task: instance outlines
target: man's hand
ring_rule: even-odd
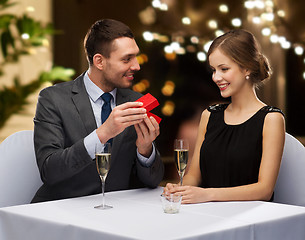
[[[101,143],[106,143],[110,139],[116,136],[122,132],[126,128],[132,125],[139,124],[147,117],[146,110],[140,107],[144,104],[140,102],[129,102],[116,106],[112,111],[108,118],[96,131]]]
[[[148,118],[149,117],[145,117],[143,121],[139,123],[135,124],[135,129],[137,133],[138,137],[136,143],[136,145],[140,154],[145,157],[149,157],[151,155],[152,151],[152,143],[160,133],[159,126],[159,125],[156,120],[152,117]]]

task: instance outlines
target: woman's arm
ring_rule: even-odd
[[[189,170],[183,179],[183,185],[199,186],[201,179],[201,175],[199,163],[200,153],[200,149],[205,137],[206,129],[210,113],[208,110],[204,110],[201,115],[201,119],[199,124],[197,136],[195,145],[194,152],[192,159],[190,162]],[[175,186],[178,186],[178,184],[174,184],[168,183],[164,189],[164,192],[168,192],[172,191]]]

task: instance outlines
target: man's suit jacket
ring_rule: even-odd
[[[33,198],[32,202],[36,202],[61,199],[95,194],[101,192],[101,183],[97,172],[95,163],[88,154],[84,144],[84,138],[97,128],[95,119],[90,102],[89,97],[86,91],[83,80],[83,74],[73,81],[59,84],[42,90],[39,96],[34,121],[35,125],[34,130],[34,137],[35,151],[39,170],[44,183]],[[155,159],[153,163],[150,167],[142,166],[137,158],[135,140],[138,137],[133,126],[127,128],[113,139],[112,148],[112,158],[111,167],[106,179],[106,191],[122,190],[127,189],[147,186],[152,188],[157,187],[163,177],[164,167],[157,150]],[[143,95],[128,89],[117,89],[117,105],[130,101],[134,101]]]

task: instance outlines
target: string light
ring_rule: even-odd
[[[253,24],[258,24],[262,25],[262,29],[261,32],[263,36],[269,36],[270,38],[270,42],[274,44],[275,44],[279,43],[283,49],[287,49],[291,48],[291,42],[290,42],[283,36],[278,36],[277,34],[277,30],[275,22],[274,23],[276,16],[283,18],[284,16],[285,18],[285,12],[282,10],[278,10],[275,15],[275,5],[273,1],[274,0],[248,0],[244,2],[245,9],[246,7],[248,11],[256,11],[252,13],[256,14],[255,15],[252,19]],[[262,12],[258,15],[258,11]]]
[[[168,9],[168,5],[164,3],[162,3],[160,9],[160,10],[165,11],[169,10]]]
[[[281,44],[283,44],[287,42],[286,38],[283,36],[279,36],[278,38],[278,42]]]
[[[154,39],[154,38],[152,33],[148,31],[145,31],[143,34],[143,38],[147,41],[153,41]]]
[[[216,29],[218,26],[217,21],[213,20],[210,20],[208,23],[209,28],[214,29]]]
[[[183,17],[185,18],[182,18],[182,23],[186,25],[190,25],[191,23],[191,19],[187,17]]]
[[[207,57],[205,53],[203,52],[198,52],[197,55],[198,60],[201,61],[206,61]]]
[[[265,36],[269,36],[271,33],[271,29],[267,27],[262,29],[262,34]]]
[[[261,16],[262,19],[266,21],[270,21],[270,22],[274,20],[274,14],[272,13],[263,13]]]
[[[281,43],[282,48],[285,49],[289,49],[291,47],[291,43],[288,41]]]
[[[143,33],[143,38],[147,41],[151,41],[156,40],[162,42],[169,42],[164,48],[164,52],[167,59],[172,60],[176,58],[176,54],[185,54],[186,51],[195,53],[197,51],[197,59],[200,61],[206,61],[206,56],[204,52],[207,52],[212,40],[202,39],[197,36],[193,36],[189,38],[192,45],[186,44],[182,35],[171,37],[172,41],[170,42],[169,37],[156,33],[152,33],[148,31]],[[272,10],[273,4],[273,0],[249,0],[244,2],[244,6],[248,9],[256,9],[265,11],[261,14],[253,17],[252,21],[256,24],[261,24],[267,21],[273,21],[274,15]],[[216,38],[226,32],[222,29],[218,29],[218,23],[216,19],[212,19],[207,22],[207,24],[210,29],[215,29],[214,33]],[[168,5],[161,0],[151,0],[151,6],[155,9],[164,10],[168,10]],[[238,18],[231,19],[231,24],[235,27],[242,27],[242,20]],[[229,12],[229,7],[225,4],[220,4],[218,7],[220,13],[225,13]],[[184,25],[190,25],[192,22],[190,17],[186,16],[181,19],[181,20]],[[270,28],[267,31],[267,27],[266,29],[262,30],[262,34],[266,36],[270,36],[272,32]],[[286,49],[289,45],[289,41],[282,41],[281,46]],[[198,51],[202,46],[204,51]],[[194,45],[200,45],[199,48],[194,46]],[[264,8],[269,9],[268,11],[263,10]],[[200,47],[203,42],[204,44]],[[162,6],[167,6],[163,8]]]
[[[164,105],[161,110],[162,114],[166,116],[170,116],[174,113],[175,105],[173,101],[166,101]]]
[[[170,45],[173,50],[173,51],[177,51],[180,47],[180,44],[177,42],[172,42]]]
[[[137,58],[138,63],[141,65],[147,62],[148,62],[148,56],[147,55],[142,53],[143,54],[138,55]]]
[[[274,44],[279,44],[284,49],[289,49],[294,44],[287,40],[285,36],[278,36],[277,32],[276,17],[280,18],[284,18],[286,15],[285,11],[281,9],[277,9],[273,0],[246,0],[242,3],[248,12],[253,11],[253,16],[251,19],[253,23],[261,27],[261,34],[264,36],[269,37],[270,42]],[[168,36],[158,34],[147,31],[143,33],[143,38],[147,41],[151,41],[156,40],[162,42],[169,42],[169,44],[164,47],[164,52],[172,59],[177,54],[184,54],[186,51],[191,52],[197,52],[197,59],[200,61],[206,61],[205,57],[203,57],[202,53],[207,52],[211,40],[204,39],[204,40],[197,36],[192,36],[189,38],[192,45],[183,46],[185,41],[176,40],[180,37],[183,40],[183,36],[175,36],[171,42]],[[166,12],[168,9],[167,1],[157,0],[152,0],[151,3],[152,9],[158,9]],[[212,19],[207,22],[208,27],[215,30],[214,34],[217,37],[225,33],[223,30],[218,28],[219,25],[216,19]],[[242,20],[239,18],[233,18],[231,21],[232,26],[237,28],[242,26]],[[229,12],[229,7],[225,4],[221,4],[217,7],[220,13],[225,13]],[[184,16],[181,20],[186,27],[192,23],[190,16]],[[203,46],[197,49],[203,48],[204,52],[196,50],[195,45],[200,45],[204,42]],[[300,54],[299,48],[295,48],[295,53]]]
[[[257,0],[256,2],[255,0],[255,7],[259,9],[264,9],[265,7],[265,3],[262,1]]]
[[[262,28],[261,32],[263,36],[270,36],[270,42],[274,44],[278,44],[279,43],[283,49],[287,49],[291,48],[292,44],[292,43],[287,40],[285,36],[278,36],[277,33],[277,29],[275,21],[276,16],[277,17],[284,18],[286,14],[284,10],[279,10],[275,11],[275,5],[273,1],[274,0],[249,0],[244,2],[244,6],[249,10],[247,11],[254,11],[254,9],[258,9],[254,12],[252,13],[257,14],[252,18],[252,22],[256,24],[261,24],[263,28]],[[300,53],[302,56],[303,52],[299,49],[303,48],[299,46],[295,48],[295,53],[299,55]],[[260,15],[257,15],[258,13],[257,11],[261,11]]]
[[[256,24],[260,24],[261,22],[261,18],[257,16],[256,16],[252,18],[252,22]]]
[[[273,43],[277,43],[278,41],[278,35],[276,34],[272,34],[270,37],[270,41]]]
[[[175,87],[175,83],[172,81],[168,80],[168,82],[167,80],[161,90],[162,94],[165,96],[171,96],[174,92]]]
[[[266,7],[269,8],[273,8],[274,6],[274,4],[272,0],[266,0],[265,3]]]
[[[177,53],[173,52],[171,53],[165,53],[165,58],[169,61],[174,61],[175,60],[177,55],[175,54]]]
[[[199,38],[196,36],[192,36],[190,39],[190,41],[194,44],[198,44],[199,42]]]
[[[228,19],[232,26],[227,26],[227,22],[219,22],[223,19],[221,18],[210,19],[207,23],[210,32],[204,36],[188,36],[187,34],[193,30],[188,31],[188,27],[193,24],[192,20],[197,18],[190,18],[190,16],[184,16],[180,19],[184,26],[178,31],[171,34],[163,35],[159,33],[153,33],[149,31],[142,32],[144,40],[149,42],[154,41],[158,41],[166,44],[164,47],[164,56],[168,61],[172,61],[176,59],[178,54],[184,54],[187,52],[196,54],[197,60],[203,62],[207,61],[207,53],[213,38],[222,35],[230,27],[238,28],[243,25],[242,19],[238,18]],[[269,39],[272,44],[278,44],[284,49],[289,49],[293,47],[294,53],[300,56],[304,54],[304,44],[288,41],[286,37],[282,35],[282,29],[280,33],[278,26],[284,19],[279,20],[279,18],[285,18],[286,14],[284,10],[278,9],[273,0],[246,0],[242,2],[246,10],[250,20],[260,31],[263,36]],[[173,1],[165,0],[152,0],[150,6],[143,10],[140,18],[144,26],[145,25],[150,25],[157,22],[157,10],[168,11],[169,6],[165,3],[173,3]],[[166,101],[161,110],[164,116],[171,116],[175,109],[175,104],[171,101]],[[175,86],[172,85],[172,81],[166,81],[161,91],[163,95],[169,97],[174,93]],[[219,14],[224,14],[229,12],[229,7],[225,4],[221,4],[218,6]],[[136,84],[140,91],[145,91],[147,87],[142,80],[140,83]],[[148,13],[151,20],[147,22],[142,19],[147,19]],[[305,70],[303,73],[303,77],[305,80]],[[305,56],[303,59],[305,68]]]
[[[245,1],[244,4],[245,8],[249,9],[253,9],[255,6],[254,2],[252,1]]]
[[[160,0],[153,0],[152,2],[152,6],[155,8],[160,9],[162,11],[167,11],[168,9],[168,5],[165,3],[161,3]]]
[[[152,6],[155,8],[161,8],[161,2],[158,0],[153,0],[152,2]]]
[[[167,53],[173,53],[174,50],[173,50],[171,46],[168,45],[164,47],[164,52]]]
[[[280,9],[277,13],[277,14],[279,17],[284,18],[286,16],[285,11],[281,10]]]
[[[227,13],[229,10],[228,6],[224,4],[221,4],[219,7],[219,11],[223,13]]]
[[[134,85],[133,86],[133,90],[139,92],[143,92],[147,90],[150,86],[150,84],[148,80],[146,79],[142,79],[142,80]]]
[[[303,55],[304,50],[302,46],[296,46],[294,49],[295,53],[298,55]]]
[[[234,20],[233,18],[231,22],[234,27],[239,27],[243,24],[242,23],[241,19],[237,18],[234,18]]]
[[[262,28],[261,32],[263,36],[267,36],[272,44],[279,44],[284,50],[289,49],[293,47],[294,53],[299,56],[304,54],[304,43],[296,43],[298,42],[293,43],[287,40],[286,36],[279,36],[278,33],[279,29],[278,28],[278,22],[281,22],[282,20],[278,21],[277,17],[278,18],[285,18],[286,14],[284,10],[278,9],[275,5],[273,0],[248,0],[244,2],[245,9],[246,8],[250,15],[254,15],[251,21],[255,24],[258,24],[258,20],[257,17],[260,17],[260,23],[259,23]],[[305,73],[304,71],[303,76],[305,80]],[[305,57],[304,59],[304,65],[305,63]]]
[[[177,54],[182,55],[186,53],[186,51],[184,47],[181,47],[175,51]]]

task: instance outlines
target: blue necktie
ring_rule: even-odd
[[[111,103],[112,95],[109,93],[106,93],[102,94],[101,98],[103,99],[104,103],[102,107],[101,117],[102,121],[102,125],[104,123],[110,114],[112,110],[111,107]]]
[[[102,107],[101,116],[102,124],[106,121],[110,114],[112,110],[111,107],[111,103],[112,95],[109,93],[103,93],[101,97],[104,102],[103,106]],[[110,142],[108,143],[112,144],[112,139],[110,139],[106,142]]]

